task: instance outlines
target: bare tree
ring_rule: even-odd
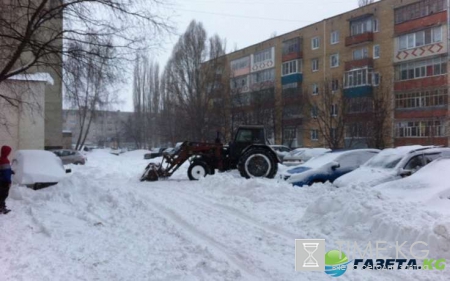
[[[135,137],[137,141],[136,145],[141,148],[148,148],[154,145],[159,141],[156,124],[159,111],[160,101],[160,83],[159,64],[152,62],[145,56],[140,56],[136,61],[135,65],[133,83],[134,121],[136,124],[135,128],[138,130]]]
[[[358,6],[361,7],[368,5],[375,2],[375,0],[358,0]]]
[[[217,90],[218,80],[218,72],[222,72],[224,67],[220,65],[221,60],[219,58],[225,54],[225,47],[223,42],[217,35],[208,39],[202,24],[192,21],[186,31],[180,38],[175,46],[170,60],[167,65],[165,73],[166,84],[165,89],[168,95],[174,95],[175,100],[171,96],[172,103],[180,117],[177,121],[177,125],[180,126],[180,130],[185,132],[185,136],[191,139],[205,140],[214,137],[209,135],[211,131],[211,109],[212,93]]]
[[[135,1],[121,0],[63,0],[0,0],[0,83],[15,75],[41,69],[53,69],[56,74],[62,75],[61,65],[62,61],[69,59],[88,62],[93,55],[106,59],[129,58],[130,50],[137,50],[147,46],[148,38],[153,38],[161,32],[170,29],[165,18],[161,17],[157,10],[162,2],[155,0],[139,0]],[[6,100],[11,106],[18,106],[22,101],[18,98],[13,98],[0,94],[0,99]],[[93,47],[112,47],[116,48],[113,58],[111,53],[107,54],[96,52],[101,49]],[[89,37],[98,38],[114,38],[111,40],[94,40]],[[91,48],[85,48],[86,44],[92,44]],[[63,46],[63,40],[68,44]]]
[[[98,44],[94,42],[90,41],[88,45],[77,42],[72,43],[74,49],[78,50],[85,48],[84,52],[87,54],[82,62],[73,57],[67,60],[65,67],[65,74],[66,98],[72,108],[77,110],[79,121],[79,136],[78,136],[75,149],[81,149],[85,142],[90,130],[91,124],[95,119],[98,111],[105,108],[110,105],[113,99],[110,93],[110,85],[116,80],[116,68],[108,61],[107,57],[112,56],[114,52],[113,47],[107,42],[100,42],[104,39],[90,37],[86,40],[95,40]]]
[[[305,106],[305,112],[309,112],[311,117],[310,120],[311,129],[315,129],[318,130],[320,136],[323,137],[325,145],[332,149],[342,148],[344,145],[345,132],[348,120],[347,121],[346,107],[349,103],[343,95],[338,94],[339,87],[332,84],[337,79],[326,80],[322,83],[317,85],[317,92],[312,91],[309,89],[305,89],[303,97]]]

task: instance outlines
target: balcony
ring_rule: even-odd
[[[353,69],[364,68],[364,67],[373,68],[373,59],[371,58],[363,58],[365,59],[354,60],[346,62],[345,63],[345,71],[349,71]]]
[[[404,34],[410,32],[411,32],[422,29],[427,26],[436,26],[447,22],[447,15],[446,11],[441,12],[435,13],[425,17],[422,17],[408,21],[395,25],[394,30],[396,35]]]
[[[360,44],[367,42],[372,42],[374,37],[373,32],[365,32],[367,33],[357,34],[359,35],[350,36],[345,38],[345,46],[350,46]]]
[[[344,96],[347,98],[369,97],[373,95],[373,86],[371,85],[360,85],[362,86],[353,87],[344,89]]]
[[[303,81],[303,77],[302,73],[293,73],[295,74],[285,75],[287,76],[282,76],[282,85],[284,85],[292,83],[301,83]]]
[[[301,51],[297,51],[295,52],[287,53],[282,55],[282,62],[288,61],[296,59],[300,59],[303,58],[303,52]]]

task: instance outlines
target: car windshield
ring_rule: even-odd
[[[296,156],[300,155],[306,151],[304,150],[292,150],[294,151],[290,151],[289,154],[290,155],[292,156],[296,155]]]
[[[393,151],[391,151],[387,153],[383,153],[383,151],[377,155],[367,162],[364,166],[368,167],[377,168],[391,169],[395,168],[400,161],[401,161],[404,156],[403,154],[396,153]]]
[[[342,153],[326,153],[322,155],[314,158],[313,158],[307,162],[304,166],[314,169],[315,168],[319,168],[327,164],[336,160]]]

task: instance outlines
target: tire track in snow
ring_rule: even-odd
[[[245,256],[238,259],[241,261],[250,259],[251,263],[245,262],[245,268],[253,268],[265,275],[263,278],[257,277],[260,280],[266,280],[270,275],[272,280],[285,280],[290,280],[294,271],[294,240],[289,237],[281,236],[280,233],[274,233],[265,229],[246,222],[217,208],[211,209],[211,207],[204,204],[199,204],[188,200],[179,194],[166,189],[153,189],[152,198],[156,197],[158,201],[164,205],[156,203],[160,207],[167,209],[178,217],[183,223],[188,225],[198,232],[219,244],[226,252],[230,256]],[[217,242],[217,238],[213,238],[212,235],[224,235],[222,237],[229,239],[229,244]],[[176,206],[175,209],[167,206]],[[204,228],[209,228],[209,230],[201,230]],[[200,222],[194,223],[200,218]],[[195,221],[189,223],[187,220]],[[286,279],[286,275],[291,276]],[[255,273],[254,269],[251,273]]]
[[[198,197],[186,192],[176,188],[176,192],[183,194],[184,199],[189,198],[188,200],[195,204],[199,204],[205,207],[211,208],[221,212],[227,214],[240,220],[255,227],[263,230],[277,236],[282,236],[282,237],[293,241],[298,238],[299,235],[290,232],[280,228],[276,229],[273,226],[267,225],[248,215],[239,210],[204,197]],[[169,190],[174,192],[174,189]]]
[[[253,266],[239,257],[235,257],[235,254],[232,253],[227,246],[217,241],[213,238],[197,229],[196,227],[189,223],[173,210],[162,205],[156,202],[147,196],[148,201],[149,201],[154,209],[163,216],[174,223],[176,226],[180,226],[187,231],[201,244],[206,244],[214,249],[213,253],[214,252],[218,252],[226,258],[232,267],[233,265],[241,271],[244,280],[263,280],[264,278],[249,268]]]

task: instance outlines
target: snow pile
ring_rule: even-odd
[[[448,211],[450,214],[450,183],[441,176],[450,174],[450,159],[439,159],[427,165],[411,176],[406,178],[391,182],[386,183],[378,186],[376,188],[391,197],[411,201],[416,201],[422,203],[427,207],[444,212]]]
[[[17,74],[7,79],[12,80],[29,81],[44,82],[45,82],[50,85],[54,85],[54,81],[52,77],[49,73],[43,72],[42,73],[38,72],[40,73],[24,74]]]
[[[294,272],[294,239],[326,238],[328,250],[335,248],[337,240],[353,240],[365,245],[369,240],[412,241],[419,239],[430,243],[430,257],[449,258],[449,219],[444,213],[425,209],[420,203],[391,197],[378,190],[361,187],[336,188],[330,184],[316,184],[310,187],[296,188],[285,182],[274,179],[242,179],[237,171],[215,174],[197,182],[189,181],[186,174],[188,163],[182,166],[170,179],[153,182],[138,182],[146,164],[155,160],[144,160],[141,152],[130,152],[116,157],[101,149],[92,152],[86,165],[74,167],[74,172],[55,186],[37,191],[14,186],[7,204],[13,211],[0,219],[0,276],[5,280],[244,280],[331,280],[324,272]],[[447,280],[446,271],[350,271],[340,278],[346,280]]]

